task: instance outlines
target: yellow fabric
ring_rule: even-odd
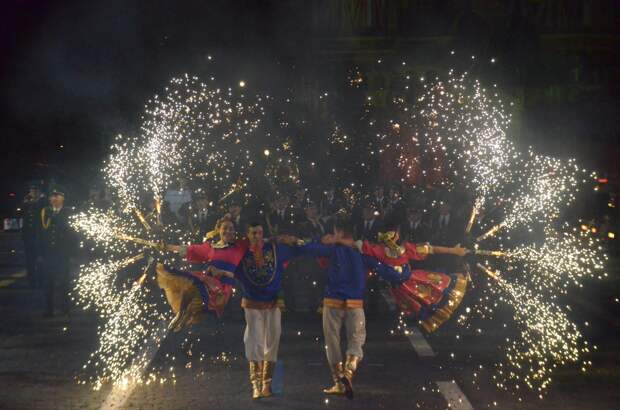
[[[204,308],[202,299],[199,291],[190,279],[181,276],[173,275],[164,268],[163,264],[159,263],[156,267],[157,275],[157,282],[160,288],[164,290],[166,298],[174,313],[178,314],[184,299],[188,300],[186,311],[190,318],[187,322],[188,325],[199,323],[204,318]]]
[[[208,240],[210,240],[217,236],[219,233],[217,229],[213,229],[215,230],[210,231],[205,234],[205,241]]]
[[[399,255],[402,254],[402,249],[396,242],[397,231],[389,231],[387,232],[378,234],[378,241],[385,244],[388,248]]]
[[[449,319],[459,306],[466,292],[467,286],[467,278],[462,274],[456,274],[456,283],[448,297],[448,301],[430,317],[420,323],[422,328],[429,333],[434,332],[441,325]]]
[[[433,247],[427,243],[422,244],[416,245],[416,252],[420,255],[424,255],[433,254]]]
[[[49,227],[51,222],[51,218],[47,218],[46,212],[46,208],[42,208],[41,211],[41,217],[42,225],[43,229],[47,230]]]

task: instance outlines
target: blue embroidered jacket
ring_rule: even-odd
[[[313,241],[299,248],[303,254],[319,257],[324,257],[329,258],[327,283],[325,291],[325,297],[331,299],[335,299],[344,301],[349,300],[362,300],[364,296],[367,274],[369,270],[373,271],[382,276],[389,277],[400,275],[393,268],[379,261],[373,257],[361,254],[358,250],[347,246],[339,245],[326,245],[322,244],[317,241]]]
[[[235,277],[242,285],[244,298],[252,301],[265,302],[275,301],[281,288],[281,284],[284,268],[284,264],[299,254],[299,252],[296,248],[281,244],[265,242],[263,246],[263,258],[264,262],[262,267],[258,268],[253,250],[247,250],[235,272]]]

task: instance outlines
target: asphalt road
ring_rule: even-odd
[[[280,393],[271,398],[252,402],[242,344],[243,321],[240,309],[234,306],[222,323],[211,320],[193,328],[191,333],[169,334],[151,364],[165,376],[174,370],[175,380],[136,387],[125,391],[115,391],[108,387],[94,392],[91,387],[77,384],[76,377],[81,375],[83,363],[96,345],[97,318],[82,312],[73,312],[67,317],[43,318],[43,296],[41,291],[28,289],[17,257],[8,250],[0,263],[0,392],[0,409],[90,409],[113,408],[142,409],[244,409],[248,408],[299,409],[379,409],[383,408],[462,409],[616,409],[620,398],[620,338],[618,334],[617,279],[593,284],[573,302],[578,320],[588,320],[587,336],[599,348],[590,356],[594,368],[584,375],[576,366],[559,369],[547,396],[542,400],[525,391],[519,396],[498,390],[492,380],[492,366],[502,357],[501,340],[510,336],[511,330],[499,326],[481,336],[450,323],[431,336],[416,333],[409,337],[390,333],[395,323],[394,314],[386,313],[369,316],[367,326],[368,334],[364,360],[355,379],[356,397],[352,402],[340,397],[326,397],[320,389],[330,383],[330,377],[323,351],[320,318],[314,314],[284,314],[282,344],[273,388]]]

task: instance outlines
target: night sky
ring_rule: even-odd
[[[3,158],[0,167],[0,193],[4,199],[8,192],[23,192],[29,179],[54,176],[85,191],[87,182],[96,175],[112,138],[119,133],[131,135],[136,129],[145,101],[163,88],[172,76],[187,73],[204,76],[215,74],[224,82],[243,79],[252,83],[257,90],[269,88],[275,95],[298,79],[302,68],[316,56],[312,50],[321,34],[312,28],[311,2],[276,0],[141,1],[135,0],[86,1],[76,2],[53,0],[5,0],[0,7],[0,129]],[[615,132],[616,109],[613,100],[604,104],[597,100],[569,108],[561,107],[556,114],[545,111],[529,113],[527,119],[542,136],[547,130],[562,135],[561,126],[568,124],[586,138],[598,138],[598,144],[605,147],[607,135]],[[491,41],[481,31],[482,24],[475,24],[475,41],[484,40],[505,64],[498,64],[500,83],[509,84],[516,72],[524,70],[518,66],[523,57],[508,59],[515,41],[529,44],[533,39],[524,27],[499,24]],[[556,74],[552,71],[543,77],[544,67],[535,62],[532,72],[539,82],[551,82]],[[590,132],[591,124],[602,124],[603,131]],[[434,19],[425,19],[424,29],[433,27]],[[207,61],[207,55],[213,55],[215,63]],[[329,90],[328,79],[320,85]],[[461,40],[472,37],[459,33]],[[465,24],[465,33],[473,31]]]
[[[304,27],[297,24],[300,18],[289,19],[291,13],[304,13],[301,7],[274,6],[275,2],[237,1],[200,1],[188,2],[115,0],[102,2],[11,0],[2,3],[0,86],[2,150],[4,159],[1,166],[3,190],[19,188],[26,178],[55,175],[62,179],[76,172],[95,174],[112,137],[119,133],[130,133],[137,127],[144,102],[164,86],[172,76],[184,73],[204,74],[211,73],[245,79],[262,78],[261,73],[267,68],[274,81],[279,77],[278,68],[292,66],[303,43]],[[219,61],[226,61],[226,68],[208,63],[207,54]]]

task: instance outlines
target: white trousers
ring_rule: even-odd
[[[244,335],[245,353],[248,361],[267,361],[276,362],[278,352],[281,333],[281,312],[279,307],[268,309],[258,309],[244,308],[246,324]]]
[[[362,359],[363,355],[363,347],[366,337],[364,308],[346,309],[331,308],[324,305],[323,310],[323,327],[326,353],[329,364],[334,365],[338,363],[343,363],[343,359],[341,349],[341,330],[344,324],[346,332],[347,345],[346,354],[356,356]]]

